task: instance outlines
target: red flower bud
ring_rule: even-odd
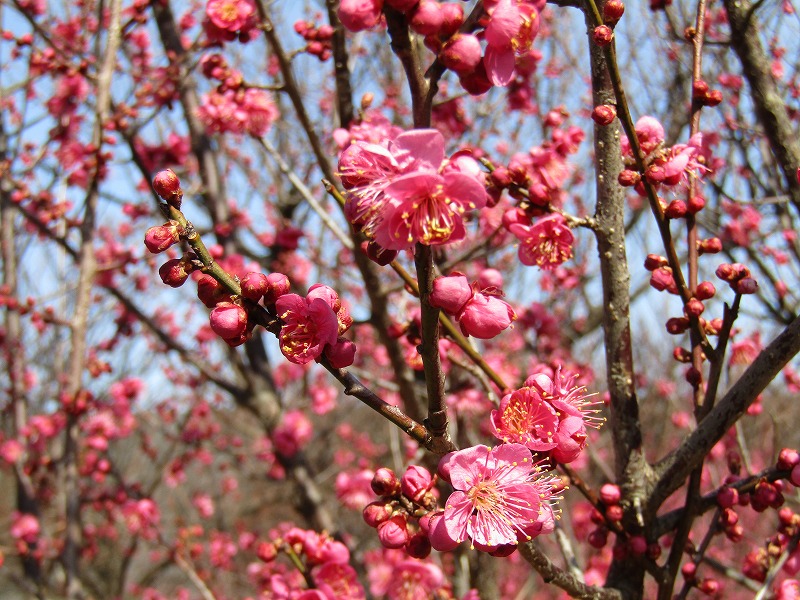
[[[481,60],[482,49],[479,40],[474,35],[457,33],[445,44],[439,56],[439,58],[444,66],[459,74],[473,72]]]
[[[692,95],[693,99],[702,102],[705,98],[709,90],[709,86],[705,81],[701,80],[693,81],[692,88]]]
[[[612,522],[617,522],[621,521],[624,515],[624,512],[621,506],[617,505],[613,505],[606,508],[605,514],[607,519]]]
[[[701,196],[697,195],[689,199],[687,203],[687,207],[688,211],[692,214],[696,214],[705,207],[705,199]]]
[[[176,174],[170,169],[158,172],[153,179],[153,187],[157,194],[164,200],[177,209],[180,208],[183,192],[181,188],[180,181]]]
[[[710,90],[705,97],[703,101],[703,105],[709,107],[713,107],[719,105],[723,100],[722,94],[720,90]]]
[[[691,298],[687,303],[684,309],[685,313],[689,316],[698,317],[704,310],[704,306],[702,302],[696,298]]]
[[[711,282],[707,281],[703,281],[697,286],[695,294],[695,298],[699,301],[703,301],[713,297],[716,292],[715,286]],[[701,309],[700,313],[696,313],[699,315],[702,311]]]
[[[440,5],[443,18],[443,24],[438,34],[444,38],[449,38],[454,35],[458,31],[465,21],[464,14],[464,10],[461,4],[452,2],[447,2]]]
[[[414,32],[424,36],[429,36],[438,34],[443,26],[444,20],[444,15],[441,9],[441,5],[436,0],[420,0],[415,9],[410,13],[409,26]]]
[[[499,188],[504,188],[508,187],[513,183],[509,172],[506,167],[500,166],[489,174],[489,178],[492,184]]]
[[[381,266],[385,266],[394,261],[398,254],[398,250],[389,250],[382,247],[375,242],[371,241],[362,245],[362,249],[367,255],[370,260]]]
[[[170,259],[159,268],[159,275],[164,283],[169,286],[175,288],[182,286],[187,279],[192,269],[191,264],[181,259]]]
[[[618,181],[621,186],[626,187],[631,187],[637,185],[641,180],[641,175],[636,171],[626,169],[621,171],[618,177]]]
[[[600,488],[599,495],[601,501],[607,506],[615,505],[618,504],[621,498],[621,491],[618,485],[609,483],[607,483]]]
[[[737,281],[731,285],[732,288],[736,293],[744,295],[749,294],[755,294],[758,290],[758,285],[756,280],[750,277],[746,277],[738,281]]]
[[[737,504],[739,496],[738,491],[734,488],[727,486],[721,487],[717,495],[717,504],[722,508],[730,508]]]
[[[406,518],[402,515],[395,515],[394,517],[378,525],[377,530],[380,543],[386,548],[393,549],[397,549],[405,547],[410,538],[407,526]]]
[[[209,308],[214,308],[218,303],[228,296],[223,287],[215,278],[207,274],[202,274],[198,280],[198,296],[202,303]]]
[[[588,536],[588,543],[593,547],[597,549],[603,548],[606,545],[608,537],[608,530],[604,528],[599,528],[590,532]]]
[[[379,468],[375,473],[371,482],[371,488],[378,496],[392,496],[398,494],[401,489],[400,483],[395,474],[390,468]]]
[[[595,27],[592,33],[592,38],[595,44],[601,47],[606,46],[610,44],[613,38],[613,32],[610,27],[603,25]]]
[[[221,302],[210,312],[210,324],[213,331],[218,335],[224,339],[234,339],[238,338],[245,332],[247,325],[247,313],[245,309],[238,305],[231,302]]]
[[[147,248],[151,253],[156,254],[166,250],[180,240],[180,232],[178,223],[174,221],[170,221],[162,226],[155,226],[148,229],[145,236],[144,242]]]
[[[409,539],[405,549],[408,555],[412,557],[412,558],[423,559],[430,555],[432,547],[430,541],[424,532],[418,532]]]
[[[603,7],[603,18],[605,23],[613,25],[618,22],[623,15],[625,10],[624,3],[620,0],[609,0]]]
[[[616,108],[612,105],[601,105],[594,107],[591,117],[595,123],[602,126],[606,126],[612,123],[616,117]]]
[[[277,549],[275,544],[269,542],[260,542],[256,548],[256,554],[258,558],[262,561],[266,563],[272,562],[276,558],[277,554]]]
[[[685,317],[675,317],[669,319],[666,323],[666,330],[672,335],[678,335],[684,333],[688,329],[689,325],[689,319]]]
[[[258,272],[248,272],[241,281],[241,295],[257,303],[269,290],[269,282],[268,278],[265,274]]]
[[[415,502],[419,502],[422,498],[431,488],[433,484],[433,479],[429,471],[422,467],[413,465],[408,467],[406,471],[401,478],[401,487],[403,495]]]
[[[636,535],[630,537],[629,543],[630,549],[632,554],[639,556],[643,555],[647,550],[648,546],[645,537],[641,535]]]
[[[719,238],[713,237],[715,238],[709,238],[698,242],[698,251],[702,254],[714,254],[718,253],[722,251],[722,243]]]
[[[781,470],[789,470],[795,468],[793,467],[800,463],[800,454],[797,450],[790,448],[784,448],[780,451],[776,467]]]
[[[274,305],[277,299],[285,294],[289,293],[291,288],[289,280],[287,276],[281,273],[270,273],[267,277],[269,284],[269,289],[264,295],[264,304],[268,306]]]
[[[392,513],[391,505],[381,501],[376,501],[367,505],[363,510],[362,515],[366,523],[371,527],[376,528],[382,523],[390,518]]]
[[[687,213],[687,204],[682,200],[677,199],[670,202],[665,211],[665,217],[669,219],[676,219],[685,217]]]
[[[325,346],[324,353],[334,368],[342,369],[353,365],[356,349],[355,343],[343,337],[338,337],[336,344],[332,345],[329,344]]]
[[[653,271],[659,268],[668,266],[668,262],[667,258],[659,255],[653,254],[648,254],[645,260],[644,267],[649,271]]]

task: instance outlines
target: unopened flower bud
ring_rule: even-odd
[[[758,285],[756,280],[750,277],[746,277],[738,281],[737,281],[731,285],[732,288],[736,293],[744,295],[749,294],[755,294],[758,290]]]
[[[618,177],[618,181],[621,186],[626,187],[631,187],[637,185],[641,180],[641,175],[636,171],[625,169],[620,172]]]
[[[709,107],[714,107],[719,105],[723,100],[723,96],[720,90],[710,90],[706,95],[703,101],[703,105]]]
[[[398,250],[389,250],[382,247],[373,241],[363,243],[362,248],[370,260],[381,266],[386,266],[395,260],[398,254]]]
[[[410,13],[409,26],[414,32],[424,36],[431,36],[439,33],[444,23],[444,15],[439,2],[432,0],[420,0],[415,9]]]
[[[617,522],[621,521],[624,515],[624,511],[620,505],[613,505],[607,507],[605,513],[607,519],[612,522]]]
[[[720,489],[717,495],[717,504],[723,509],[732,507],[738,503],[739,494],[737,489],[726,485],[721,488]]]
[[[392,496],[398,494],[401,489],[400,483],[392,469],[386,468],[378,468],[371,481],[371,488],[378,496]]]
[[[438,34],[444,38],[449,38],[454,35],[458,31],[465,21],[464,14],[464,9],[460,3],[452,2],[441,3],[441,10],[443,17],[443,24]]]
[[[673,351],[673,357],[676,361],[680,362],[685,363],[691,362],[691,353],[687,350],[680,347],[676,347]]]
[[[176,174],[170,169],[158,172],[153,179],[153,187],[157,194],[164,200],[177,209],[180,208],[183,192],[181,188],[180,181]]]
[[[789,470],[795,468],[793,467],[800,463],[800,454],[797,450],[790,448],[784,448],[780,451],[776,467],[781,470]]]
[[[602,47],[606,46],[610,44],[613,38],[613,32],[611,28],[606,25],[601,25],[596,27],[595,27],[592,33],[592,38],[594,42],[597,46]]]
[[[716,237],[712,238],[698,241],[698,250],[700,254],[714,254],[718,253],[722,251],[722,243],[720,239]]]
[[[214,278],[210,275],[204,273],[198,280],[198,296],[202,303],[209,308],[214,308],[223,298],[228,297],[222,285]]]
[[[691,582],[695,580],[696,576],[696,566],[693,562],[689,562],[683,564],[681,568],[682,575],[687,582]]]
[[[240,282],[242,296],[251,300],[258,302],[269,290],[269,281],[267,275],[259,272],[248,272]]]
[[[473,72],[481,60],[482,49],[479,41],[474,35],[457,33],[445,44],[439,56],[442,63],[446,67],[459,74]]]
[[[407,554],[413,558],[423,559],[430,555],[432,548],[430,541],[425,533],[419,532],[410,537],[405,549]]]
[[[377,528],[378,537],[381,544],[386,548],[393,549],[397,549],[405,547],[410,538],[407,526],[406,518],[402,515],[395,515],[395,516],[379,524]]]
[[[277,299],[290,291],[291,287],[290,282],[287,276],[281,273],[270,273],[267,277],[269,284],[269,289],[264,295],[264,303],[266,306],[270,306],[274,305]]]
[[[650,284],[653,288],[659,291],[668,290],[675,287],[675,284],[671,269],[668,267],[661,267],[654,270],[651,275]]]
[[[166,285],[175,288],[182,286],[187,279],[192,269],[190,263],[182,259],[170,259],[159,268],[159,276]]]
[[[706,595],[713,596],[717,594],[719,590],[719,583],[717,580],[710,578],[706,578],[700,582],[697,586],[700,591]]]
[[[247,324],[247,313],[245,309],[238,305],[231,302],[222,302],[213,308],[210,314],[210,324],[213,331],[218,335],[224,339],[233,339],[238,338],[245,332]]]
[[[433,285],[433,289],[429,297],[430,305],[436,308],[440,308],[450,315],[456,315],[461,311],[472,297],[474,293],[465,275],[458,274],[445,277],[441,277],[434,280]]]
[[[686,381],[691,385],[699,385],[702,379],[702,376],[699,370],[692,366],[686,369],[686,371],[684,376]]]
[[[618,485],[610,483],[606,483],[600,488],[599,495],[601,501],[607,506],[615,505],[619,503],[621,498],[621,491]]]
[[[256,550],[256,556],[262,561],[266,563],[272,562],[276,558],[277,554],[277,549],[274,543],[263,541],[257,545]]]
[[[683,200],[677,199],[670,202],[666,209],[664,213],[666,218],[671,219],[676,219],[685,217],[687,213],[687,204]]]
[[[170,221],[162,226],[154,226],[148,229],[145,235],[144,243],[149,251],[154,254],[162,252],[166,250],[180,240],[180,230],[177,221]]]
[[[606,545],[608,538],[608,530],[604,528],[597,528],[589,533],[587,541],[594,548],[598,549],[602,548]]]
[[[715,295],[716,291],[715,286],[709,281],[704,281],[699,283],[696,289],[695,293],[695,297],[699,300],[703,301],[711,298]]]
[[[705,207],[705,200],[702,196],[696,195],[687,200],[687,208],[688,212],[692,214],[696,214],[700,211]]]
[[[620,0],[609,0],[603,7],[603,18],[606,24],[612,25],[617,23],[623,15],[625,10],[624,3]]]
[[[705,81],[701,80],[695,80],[692,85],[692,96],[694,100],[702,102],[707,94],[709,90],[709,86]]]
[[[370,108],[374,100],[374,95],[371,91],[363,94],[360,103],[361,111],[365,111]]]
[[[632,554],[638,556],[645,554],[648,546],[645,537],[641,535],[635,535],[630,537],[629,543],[630,549]]]
[[[595,123],[601,126],[606,126],[612,123],[616,117],[616,108],[612,105],[601,105],[594,107],[591,117]]]
[[[672,335],[678,335],[684,333],[688,329],[689,325],[689,319],[685,317],[674,317],[669,319],[666,323],[666,331]]]
[[[687,303],[684,308],[684,310],[687,316],[699,317],[699,316],[704,310],[704,306],[702,302],[696,298],[691,298]]]
[[[668,266],[668,262],[667,258],[659,255],[653,254],[648,254],[645,260],[644,265],[645,269],[649,271],[653,271],[659,268]]]
[[[377,528],[382,523],[390,518],[392,513],[391,505],[383,501],[376,501],[369,504],[363,509],[362,516],[367,525],[373,528]]]
[[[325,346],[324,353],[333,367],[340,369],[346,368],[352,365],[354,361],[356,349],[355,343],[340,336],[334,345],[329,344]]]
[[[429,471],[422,467],[413,465],[408,467],[406,471],[401,478],[401,487],[403,495],[415,502],[419,502],[425,494],[433,485],[433,479]]]

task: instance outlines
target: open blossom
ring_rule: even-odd
[[[503,441],[523,444],[531,450],[547,454],[558,462],[567,463],[574,461],[586,445],[586,425],[598,427],[602,422],[591,408],[596,403],[588,400],[585,388],[575,384],[578,375],[563,376],[560,369],[551,377],[542,373],[529,377],[522,388],[507,395],[502,399],[498,410],[492,411],[491,424],[495,436]]]
[[[548,529],[552,514],[548,502],[551,496],[551,484],[545,479],[539,479],[539,474],[532,462],[530,451],[523,445],[514,443],[492,448],[480,445],[465,449],[446,456],[449,479],[455,490],[448,499],[442,516],[433,527],[438,535],[444,533],[455,543],[469,539],[477,549],[491,551],[505,545],[515,545],[520,541],[526,541]]]
[[[536,8],[527,2],[516,0],[500,0],[496,2],[485,2],[486,9],[491,17],[484,33],[487,44],[484,59],[484,63],[489,80],[496,86],[507,86],[514,78],[516,57],[527,54],[539,30],[539,17]]]
[[[509,230],[519,239],[520,243],[518,254],[521,262],[526,265],[531,266],[536,265],[545,270],[553,269],[572,257],[572,246],[574,242],[574,237],[564,217],[558,213],[552,213],[536,221],[531,227],[520,223],[514,223],[509,226]]]
[[[465,235],[462,215],[468,210],[483,208],[486,203],[486,193],[477,171],[470,168],[473,159],[461,157],[456,161],[445,160],[444,139],[441,133],[432,129],[421,129],[402,133],[381,145],[357,140],[341,153],[339,164],[339,173],[347,193],[345,211],[348,219],[382,247],[391,250],[403,250],[418,242],[429,245],[436,245],[461,240]]]
[[[217,28],[231,32],[236,32],[245,28],[245,26],[250,18],[255,16],[256,10],[255,5],[249,0],[208,0],[206,7],[206,13],[209,19]]]
[[[276,308],[278,315],[284,323],[279,335],[280,347],[281,351],[289,361],[298,364],[305,364],[318,358],[324,350],[327,344],[333,345],[337,343],[339,325],[336,314],[328,303],[319,297],[311,299],[303,298],[296,294],[284,294],[276,300]]]
[[[257,136],[263,136],[278,117],[278,111],[269,92],[252,88],[235,90],[229,89],[222,93],[215,91],[203,96],[203,100],[197,112],[200,119],[210,132],[246,134]]]

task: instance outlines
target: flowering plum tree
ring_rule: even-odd
[[[797,419],[800,283],[800,26],[794,2],[581,0],[317,0],[304,2],[133,0],[11,0],[1,4],[0,224],[3,386],[0,420],[0,475],[4,489],[0,528],[0,589],[35,598],[497,599],[502,598],[800,598],[799,457]]]

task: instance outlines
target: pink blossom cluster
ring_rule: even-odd
[[[469,156],[458,155],[445,160],[444,139],[440,132],[432,129],[422,129],[405,132],[379,143],[356,141],[342,151],[339,161],[339,172],[346,194],[345,211],[350,222],[386,250],[403,250],[415,244],[438,245],[460,241],[465,237],[464,215],[467,211],[483,208],[487,200],[480,169],[476,161]]]
[[[265,597],[284,598],[288,600],[362,600],[366,597],[355,570],[349,563],[351,557],[347,546],[326,534],[287,525],[283,525],[270,533],[269,540],[255,541],[253,545],[261,564],[252,564],[248,570]],[[301,565],[301,570],[294,568],[288,569],[278,558],[282,555],[291,556],[293,565]]]
[[[434,598],[453,598],[451,585],[441,568],[430,560],[422,560],[416,559],[399,550],[380,548],[382,549],[368,551],[365,555],[370,591],[374,597],[384,597],[388,600],[406,600]]]
[[[645,172],[639,173],[630,169],[623,170],[619,177],[620,184],[626,186],[634,185],[639,193],[644,195],[644,190],[640,183],[642,176],[652,185],[672,187],[681,185],[686,187],[690,178],[700,177],[710,170],[711,158],[703,133],[696,134],[685,144],[677,144],[671,147],[666,147],[664,128],[656,118],[644,115],[636,122],[635,129],[637,139],[645,158]],[[703,203],[689,203],[682,211],[678,208],[672,208],[679,213],[674,218],[685,216],[687,211],[695,213],[703,208]],[[625,137],[621,142],[623,154],[629,158],[633,156],[630,141]]]
[[[484,287],[477,281],[470,284],[465,276],[459,273],[444,277],[434,280],[432,292],[429,299],[431,305],[440,308],[453,317],[459,324],[463,333],[481,339],[491,339],[510,326],[516,318],[516,314],[509,304],[501,299],[504,293],[496,286]]]
[[[492,411],[491,424],[494,435],[505,443],[520,443],[541,457],[560,463],[569,463],[575,460],[584,448],[587,440],[586,425],[599,427],[603,420],[597,418],[594,407],[597,403],[590,400],[584,387],[576,385],[577,374],[563,374],[559,368],[554,374],[539,373],[528,378],[523,387],[503,397],[497,410]]]
[[[251,88],[241,88],[239,89],[227,89],[222,92],[216,90],[204,95],[198,111],[198,116],[210,133],[225,133],[246,134],[259,137],[265,134],[279,115],[271,96],[267,91]]]

